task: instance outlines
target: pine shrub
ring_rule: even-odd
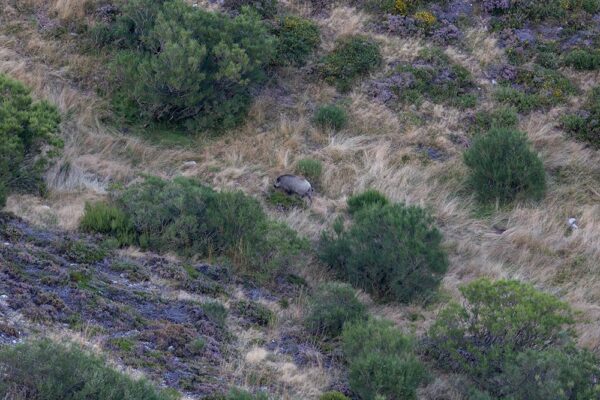
[[[353,84],[357,79],[370,73],[380,66],[382,62],[382,58],[378,44],[367,37],[356,35],[354,36],[348,36],[338,40],[333,51],[322,60],[321,72],[326,82],[334,85],[341,91],[345,92],[350,90]]]
[[[600,149],[600,87],[593,89],[585,103],[582,112],[578,114],[568,115],[563,118],[562,123],[565,130],[576,139],[580,141],[588,144],[595,149]]]
[[[85,231],[90,232],[94,232],[111,235],[118,239],[120,245],[126,245],[133,244],[134,238],[133,227],[127,215],[120,209],[116,206],[101,202],[94,203],[85,203],[84,214],[80,223],[80,228]]]
[[[278,54],[277,61],[282,64],[286,64],[298,66],[304,65],[309,55],[317,48],[320,43],[320,31],[317,25],[310,20],[294,16],[283,17],[278,33]]]
[[[358,299],[354,289],[350,285],[336,282],[329,282],[319,286],[309,302],[309,310],[305,322],[308,330],[315,335],[324,335],[330,337],[335,337],[340,335],[345,323],[366,319],[367,314],[365,307]]]
[[[33,101],[29,89],[19,82],[4,74],[0,74],[0,207],[4,206],[8,194],[13,191],[32,191],[42,194],[45,190],[42,174],[54,152],[40,154],[44,145],[49,144],[55,150],[62,145],[57,135],[60,117],[56,108],[45,101]]]
[[[369,293],[377,300],[383,302],[395,301],[405,303],[416,299],[427,300],[437,287],[448,266],[447,256],[441,246],[442,235],[434,225],[432,217],[424,210],[415,206],[406,206],[402,204],[390,204],[378,207],[367,207],[353,214],[353,221],[349,228],[345,228],[339,219],[333,226],[333,232],[323,232],[319,247],[319,257],[336,272],[340,278]]]
[[[474,140],[471,146],[464,154],[464,161],[470,171],[469,184],[475,191],[479,199],[484,202],[495,201],[506,203],[519,198],[541,199],[545,191],[545,174],[542,162],[530,147],[525,134],[514,130],[499,128],[490,130],[487,134],[478,136]]]
[[[317,108],[314,115],[314,122],[323,129],[331,129],[335,131],[338,131],[342,129],[347,125],[348,119],[347,113],[344,108],[334,104],[329,105],[324,105]]]
[[[322,394],[319,398],[319,400],[349,400],[349,398],[343,394],[339,392],[331,391],[332,392],[327,392]]]
[[[382,194],[378,191],[373,189],[369,189],[365,191],[351,196],[347,200],[348,211],[351,215],[367,207],[376,206],[384,206],[388,204],[389,200]]]

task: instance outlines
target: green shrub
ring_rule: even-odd
[[[442,236],[433,224],[433,220],[429,214],[419,207],[400,204],[389,204],[381,207],[367,207],[353,214],[353,224],[346,230],[339,220],[334,226],[333,233],[323,232],[318,252],[321,260],[334,269],[341,278],[364,290],[380,301],[395,301],[406,303],[416,298],[427,299],[436,288],[447,268],[448,263],[446,255],[441,246]]]
[[[117,238],[121,245],[126,245],[133,244],[135,239],[132,225],[127,216],[123,211],[115,206],[100,202],[94,203],[85,203],[84,214],[80,223],[80,228],[85,231],[90,232],[94,232],[111,235]]]
[[[322,394],[319,398],[319,400],[350,400],[345,395],[339,392],[331,391],[333,392],[327,392]]]
[[[416,399],[416,388],[427,379],[427,372],[414,353],[414,343],[413,339],[402,334],[389,321],[377,320],[370,320],[346,324],[342,336],[342,344],[344,355],[349,365],[349,381],[351,389],[361,400],[374,399],[378,396],[388,399]]]
[[[296,174],[300,175],[306,178],[313,185],[318,185],[320,181],[322,173],[322,163],[318,160],[306,158],[299,160],[296,164],[295,170]]]
[[[565,64],[574,68],[578,70],[596,70],[600,68],[600,51],[596,50],[592,51],[584,49],[577,49],[572,51],[566,55],[564,60]]]
[[[494,93],[495,100],[501,103],[515,108],[519,113],[528,113],[542,107],[544,102],[537,94],[531,94],[506,86],[500,86]]]
[[[288,16],[283,19],[277,35],[279,39],[277,57],[279,63],[299,66],[304,65],[308,56],[317,48],[320,43],[320,32],[318,26],[310,20],[293,16]]]
[[[92,264],[103,260],[108,255],[105,250],[97,246],[81,241],[68,241],[63,244],[64,248],[64,254],[76,263],[87,264]]]
[[[395,73],[409,74],[412,78],[408,86],[395,88],[401,102],[413,104],[419,104],[425,99],[438,103],[444,103],[461,108],[470,108],[475,106],[477,99],[474,93],[475,87],[470,72],[465,68],[454,62],[439,48],[423,49],[419,54],[419,63],[407,64],[401,64],[396,69]]]
[[[134,380],[128,376],[112,369],[99,357],[72,345],[61,345],[45,340],[0,347],[0,369],[3,375],[0,381],[0,397],[8,399],[53,400],[172,400],[180,398],[171,393],[159,391],[145,380]]]
[[[262,393],[253,394],[246,391],[236,389],[232,389],[228,394],[223,400],[269,400],[268,394]]]
[[[515,109],[511,107],[503,107],[489,111],[484,111],[478,112],[475,116],[475,120],[472,129],[477,133],[481,133],[489,131],[491,129],[501,128],[516,129],[518,125],[518,115]]]
[[[335,85],[341,91],[349,91],[353,83],[360,77],[366,75],[379,67],[382,62],[382,57],[377,43],[363,36],[349,36],[338,40],[333,51],[322,60],[321,71],[322,75],[327,83]]]
[[[251,101],[251,92],[265,77],[264,70],[271,61],[275,44],[266,27],[253,12],[243,12],[235,18],[194,7],[181,0],[171,0],[158,4],[150,0],[135,0],[135,7],[126,6],[112,28],[114,32],[114,47],[125,47],[115,53],[111,68],[113,75],[113,102],[117,111],[132,122],[153,121],[176,126],[192,131],[207,129],[217,130],[230,128],[243,120]]]
[[[470,171],[469,184],[476,191],[478,198],[482,201],[496,201],[503,203],[512,201],[520,197],[525,198],[540,199],[545,193],[545,174],[542,162],[536,154],[532,151],[525,135],[518,131],[506,129],[492,129],[487,134],[478,136],[474,140],[471,146],[464,154],[464,161]]]
[[[228,315],[228,311],[222,303],[218,301],[209,301],[202,304],[202,309],[205,314],[209,317],[211,321],[218,325],[220,328],[225,326],[226,319]]]
[[[388,201],[387,197],[376,190],[372,189],[369,189],[361,193],[350,196],[347,200],[348,211],[351,215],[365,208],[366,207],[370,207],[374,205],[380,206],[384,206],[388,204]]]
[[[358,299],[354,289],[349,285],[343,283],[331,282],[320,285],[315,293],[309,301],[309,310],[305,322],[308,330],[315,335],[325,335],[331,337],[335,337],[341,334],[344,324],[348,322],[352,322],[366,319],[367,314],[365,307]]]
[[[323,129],[331,129],[337,131],[343,129],[347,125],[348,119],[347,112],[342,107],[332,104],[328,105],[319,106],[316,110],[313,118],[315,123]]]
[[[299,196],[293,194],[289,195],[283,191],[271,188],[267,195],[267,202],[281,209],[285,210],[289,210],[295,208],[299,208],[301,209],[306,207],[305,201]]]
[[[466,301],[462,304],[451,303],[441,312],[429,332],[428,352],[437,362],[441,368],[467,374],[481,389],[490,393],[493,397],[539,399],[549,398],[566,399],[593,398],[586,396],[600,389],[596,382],[600,372],[597,362],[587,352],[576,350],[573,344],[573,332],[570,328],[574,321],[569,306],[553,296],[536,290],[530,285],[511,280],[492,281],[481,279],[459,288]]]
[[[243,12],[244,8],[249,8],[253,10],[258,13],[261,17],[266,19],[270,19],[276,16],[277,12],[278,0],[223,0],[223,8],[234,11],[238,13]]]
[[[295,261],[301,249],[305,248],[305,243],[290,229],[281,224],[269,221],[258,201],[240,192],[217,192],[191,179],[177,178],[171,182],[149,176],[145,181],[131,186],[118,193],[113,206],[119,209],[129,220],[136,243],[142,247],[164,252],[174,251],[185,256],[226,256],[240,269],[245,269],[257,278],[262,278],[281,271]],[[84,221],[92,218],[84,215]]]
[[[589,144],[593,149],[600,149],[600,87],[593,89],[583,107],[581,115],[568,115],[563,118],[562,121],[564,129],[576,139]]]
[[[266,326],[270,325],[274,321],[275,317],[274,313],[262,304],[252,301],[239,300],[233,306],[233,308],[237,314],[246,319],[249,323],[261,326]]]
[[[56,147],[62,145],[57,135],[60,118],[57,109],[44,101],[34,102],[30,95],[30,90],[20,83],[4,74],[0,74],[0,208],[4,206],[8,193],[14,191],[36,191],[39,195],[45,191],[42,174],[52,153],[40,156],[41,149],[46,144]]]

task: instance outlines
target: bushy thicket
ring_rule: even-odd
[[[57,400],[178,400],[178,395],[159,391],[145,380],[134,380],[128,376],[118,372],[107,366],[104,360],[73,345],[60,345],[47,340],[42,340],[7,346],[0,349],[0,372],[3,376],[0,380],[0,396],[4,399]]]
[[[384,206],[388,204],[389,200],[382,194],[378,191],[373,189],[369,189],[365,191],[351,196],[347,200],[348,211],[351,215],[365,208],[375,205],[380,206]]]
[[[581,113],[567,116],[563,118],[563,125],[566,131],[578,140],[588,143],[593,148],[600,149],[600,88],[593,89],[584,105]]]
[[[519,121],[517,111],[511,107],[501,107],[488,111],[484,111],[478,112],[475,116],[474,122],[471,128],[474,133],[483,133],[488,131],[491,129],[501,128],[516,129]]]
[[[309,301],[308,312],[305,322],[308,330],[315,335],[323,335],[331,337],[335,337],[341,334],[344,324],[350,322],[367,319],[366,307],[358,300],[355,290],[350,285],[336,282],[329,282],[319,286],[314,294]]]
[[[356,80],[360,77],[369,74],[382,64],[382,58],[378,44],[367,37],[355,35],[357,36],[348,36],[338,40],[332,52],[325,56],[321,63],[321,73],[327,83],[334,85],[341,91],[349,91]]]
[[[469,183],[481,201],[497,201],[501,203],[506,203],[519,198],[539,199],[543,197],[546,188],[545,173],[542,161],[532,149],[524,133],[514,130],[499,128],[490,130],[487,134],[477,136],[470,147],[464,154],[464,161],[470,171]]]
[[[574,68],[578,70],[596,70],[600,68],[600,50],[575,49],[570,52],[565,56],[564,60],[565,64]]]
[[[447,268],[448,263],[446,255],[441,246],[442,235],[434,225],[432,217],[424,210],[418,207],[401,204],[391,204],[383,205],[375,204],[354,212],[351,225],[345,228],[342,219],[335,222],[332,232],[323,232],[319,248],[320,258],[336,272],[340,278],[347,281],[371,294],[376,300],[384,302],[395,301],[405,303],[415,299],[427,299],[436,288]]]
[[[242,12],[244,8],[249,8],[258,13],[262,18],[269,19],[274,17],[277,13],[278,1],[276,0],[224,0],[222,4],[225,9],[238,13]]]
[[[334,104],[324,105],[318,107],[315,111],[313,119],[315,124],[316,124],[323,129],[331,129],[335,131],[341,130],[347,125],[348,121],[348,117],[347,113],[345,109],[339,106]]]
[[[247,268],[258,277],[281,270],[294,261],[295,257],[305,245],[291,229],[268,219],[258,201],[240,192],[217,192],[190,179],[180,178],[170,181],[152,177],[131,186],[116,194],[107,217],[96,217],[98,207],[88,207],[82,221],[87,230],[112,234],[119,238],[119,232],[132,232],[132,242],[143,247],[165,252],[173,251],[186,256],[226,256],[240,268]]]
[[[573,333],[569,326],[573,324],[572,313],[567,304],[548,294],[538,291],[530,285],[508,280],[493,282],[483,278],[460,288],[465,300],[464,304],[450,303],[440,314],[429,332],[428,353],[443,369],[466,374],[471,380],[482,398],[528,399],[592,399],[600,395],[600,363],[590,353],[575,348],[573,344]]]
[[[317,48],[320,43],[320,31],[318,27],[313,21],[295,16],[288,16],[283,18],[277,33],[278,41],[277,61],[282,64],[287,64],[299,66],[303,65],[310,54]]]
[[[345,395],[339,392],[327,392],[322,394],[319,398],[319,400],[350,400]]]
[[[179,126],[191,131],[207,129],[227,129],[242,121],[251,102],[251,92],[265,77],[265,69],[274,54],[275,42],[265,25],[255,13],[248,9],[243,9],[239,15],[233,18],[223,14],[205,11],[201,8],[193,7],[182,0],[159,1],[145,0],[131,0],[123,5],[121,13],[113,24],[103,27],[102,41],[118,49],[110,68],[113,72],[115,90],[113,96],[115,107],[123,115],[133,122],[149,120]]]
[[[376,399],[379,395],[384,399],[404,399],[409,400],[416,399],[416,388],[425,381],[428,375],[425,368],[415,355],[414,350],[414,340],[398,331],[389,321],[371,319],[367,321],[361,321],[347,324],[344,328],[342,336],[342,346],[344,354],[349,366],[349,381],[352,391],[361,399],[367,400]]]
[[[44,145],[49,145],[55,148],[62,144],[56,135],[60,119],[57,109],[45,101],[33,101],[28,88],[4,74],[0,74],[0,207],[4,206],[7,194],[12,191],[35,191],[39,194],[44,191],[44,185],[41,175],[52,153],[47,153],[45,157],[40,157],[40,153]]]

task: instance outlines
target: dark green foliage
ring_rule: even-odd
[[[113,31],[113,47],[123,48],[115,54],[111,68],[114,78],[113,86],[117,88],[113,94],[115,109],[132,122],[149,120],[181,127],[191,131],[206,129],[227,129],[242,121],[250,104],[252,89],[264,79],[264,67],[271,61],[275,44],[266,27],[253,12],[243,12],[235,18],[193,7],[182,0],[159,2],[148,0],[137,0],[125,6],[114,25],[107,28]]]
[[[319,400],[350,400],[345,395],[339,392],[327,392],[322,394],[319,398]]]
[[[461,108],[470,108],[476,105],[476,98],[474,94],[475,87],[471,75],[467,69],[451,61],[447,55],[439,48],[421,50],[419,56],[419,62],[408,65],[400,65],[397,69],[398,73],[410,74],[413,78],[408,87],[395,88],[400,100],[406,103],[414,103],[419,104],[425,99],[438,103],[445,103]]]
[[[165,181],[158,178],[148,178],[143,182],[130,186],[117,195],[112,207],[118,208],[128,218],[136,242],[142,247],[164,252],[173,251],[186,256],[227,256],[238,268],[246,269],[258,278],[280,271],[294,261],[305,244],[289,228],[268,219],[258,201],[240,192],[217,192],[190,179],[178,178],[172,181]],[[84,221],[89,218],[84,215]]]
[[[120,209],[115,206],[100,202],[94,203],[86,203],[84,210],[84,215],[80,222],[80,228],[85,231],[106,234],[116,237],[121,245],[133,244],[135,238],[132,225],[126,214]]]
[[[306,178],[313,185],[318,185],[320,181],[322,173],[322,164],[320,161],[313,159],[307,158],[299,160],[296,164],[295,170],[296,174],[300,175]]]
[[[0,74],[0,208],[4,206],[8,193],[14,191],[35,191],[39,194],[43,193],[45,189],[41,174],[44,170],[49,157],[40,157],[40,151],[43,145],[48,144],[57,147],[62,144],[56,135],[60,119],[57,109],[44,101],[34,102],[30,95],[30,90],[20,83],[4,74]]]
[[[564,63],[578,70],[596,70],[600,68],[600,51],[596,50],[593,51],[584,49],[577,49],[572,51],[565,56]]]
[[[269,400],[268,394],[262,393],[253,394],[244,390],[232,389],[226,396],[218,398],[214,400]]]
[[[592,90],[584,106],[581,114],[571,115],[565,116],[562,121],[565,130],[569,133],[576,139],[588,143],[593,149],[600,149],[600,88],[598,87]]]
[[[517,112],[514,108],[506,107],[499,108],[489,111],[484,111],[478,112],[475,116],[475,120],[472,129],[475,133],[481,133],[489,131],[490,129],[503,128],[516,129],[519,121]]]
[[[327,105],[319,106],[316,110],[314,116],[314,122],[319,126],[324,129],[331,129],[336,131],[343,129],[347,125],[348,119],[347,113],[344,108],[341,107],[334,104]]]
[[[427,371],[414,354],[414,343],[412,338],[404,335],[399,331],[388,321],[371,319],[373,320],[350,323],[345,326],[342,336],[342,345],[345,357],[349,365],[349,380],[352,391],[361,399],[367,400],[374,399],[379,395],[386,399],[416,399],[416,388],[427,379]]]
[[[318,26],[310,20],[294,16],[288,16],[283,19],[277,35],[279,40],[278,44],[277,59],[278,63],[299,66],[304,65],[308,56],[317,48],[320,43],[320,32]]]
[[[238,13],[243,12],[244,8],[249,8],[256,12],[263,18],[268,19],[273,18],[277,13],[278,0],[224,0],[223,3],[224,8]]]
[[[249,323],[254,324],[261,326],[267,326],[271,324],[274,320],[275,316],[272,311],[267,308],[263,305],[259,303],[252,301],[247,301],[241,300],[236,302],[233,306],[236,313],[248,321]]]
[[[378,44],[367,37],[361,36],[350,36],[337,40],[334,50],[322,60],[321,69],[321,73],[327,83],[334,85],[341,91],[345,92],[350,90],[354,82],[360,77],[368,74],[380,66],[382,59]]]
[[[289,210],[295,208],[305,208],[306,204],[304,200],[299,196],[294,194],[288,195],[283,191],[274,189],[270,189],[267,196],[267,202],[275,206],[280,209]]]
[[[212,321],[220,327],[224,327],[228,313],[227,309],[223,304],[218,301],[210,301],[202,304],[202,309],[208,316]]]
[[[516,108],[520,113],[528,113],[537,109],[551,107],[564,102],[571,95],[577,92],[577,88],[564,76],[560,72],[540,67],[531,69],[527,68],[519,68],[517,71],[517,76],[514,82],[514,86],[510,86],[506,82],[499,87],[494,94],[495,99],[499,102]]]
[[[441,312],[429,333],[429,353],[438,363],[441,368],[467,374],[483,390],[496,397],[512,399],[542,399],[546,398],[569,399],[587,399],[591,393],[599,393],[600,388],[595,382],[600,375],[599,363],[588,352],[577,350],[572,344],[573,334],[569,327],[573,322],[572,314],[567,304],[548,294],[538,291],[530,285],[510,280],[492,282],[486,279],[480,279],[460,288],[466,302],[462,305],[451,303]]]
[[[0,368],[2,375],[0,382],[0,397],[8,399],[53,400],[173,400],[180,398],[172,393],[160,392],[145,380],[135,380],[108,367],[104,360],[73,345],[61,345],[45,340],[20,344],[15,346],[6,346],[0,349]]]
[[[490,130],[487,134],[478,136],[474,140],[471,146],[464,154],[464,162],[470,171],[469,184],[476,192],[479,199],[484,202],[495,201],[506,203],[519,198],[529,198],[538,200],[543,197],[546,188],[544,167],[542,161],[532,149],[524,133],[513,130],[500,128]]]
[[[92,264],[101,261],[109,254],[103,249],[91,244],[89,244],[83,241],[70,241],[64,244],[64,249],[65,255],[75,262],[83,264]]]
[[[344,324],[348,322],[352,322],[366,319],[367,315],[365,306],[359,301],[353,288],[349,285],[343,283],[331,282],[319,286],[309,302],[309,310],[305,322],[308,330],[315,335],[323,335],[331,337],[335,337],[341,334]]]
[[[373,189],[369,189],[365,191],[351,196],[347,199],[348,211],[351,215],[367,207],[375,206],[384,206],[388,204],[389,200],[382,194],[378,191]]]
[[[394,301],[405,303],[418,298],[424,300],[428,298],[436,288],[446,270],[448,263],[446,255],[441,246],[442,236],[433,223],[432,217],[424,210],[415,206],[406,206],[402,204],[389,204],[378,207],[367,207],[353,214],[353,224],[348,228],[344,228],[340,220],[335,224],[333,233],[324,232],[320,241],[319,252],[320,258],[337,272],[339,277],[368,292],[376,299],[383,302]]]

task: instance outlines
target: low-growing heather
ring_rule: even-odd
[[[416,299],[428,300],[437,287],[447,268],[448,262],[446,255],[441,246],[442,235],[434,225],[432,217],[420,207],[401,204],[389,204],[381,206],[366,207],[352,215],[352,224],[348,227],[344,227],[343,221],[338,219],[333,227],[333,232],[323,232],[318,250],[320,258],[337,273],[340,278],[369,293],[377,300],[383,302],[395,301],[405,303]]]
[[[57,108],[44,101],[33,101],[29,89],[19,82],[0,72],[0,207],[4,206],[8,193],[14,191],[32,191],[42,194],[46,189],[41,175],[53,153],[40,154],[43,146],[49,144],[56,149],[62,145],[57,135],[60,118]]]
[[[350,285],[336,282],[331,282],[320,285],[309,301],[308,313],[305,322],[308,330],[315,335],[322,335],[330,337],[335,337],[341,334],[344,324],[350,322],[366,319],[367,315],[365,306],[358,299],[355,291]]]
[[[344,354],[349,366],[349,381],[351,389],[360,399],[369,400],[381,396],[385,399],[404,399],[411,400],[416,399],[416,388],[426,380],[428,375],[426,369],[416,356],[414,350],[414,340],[410,337],[403,334],[388,321],[373,319],[362,321],[347,324],[344,328],[342,336],[342,346]]]
[[[595,149],[600,149],[600,88],[598,87],[591,91],[580,113],[566,116],[563,118],[562,123],[565,130],[576,139],[588,144]]]
[[[382,62],[382,56],[378,44],[372,40],[364,36],[354,35],[356,36],[348,36],[338,40],[333,51],[323,58],[321,65],[321,73],[327,83],[334,85],[341,91],[345,92],[350,90],[353,84],[357,79],[370,73],[380,66]]]
[[[128,376],[109,367],[103,359],[72,344],[62,345],[46,340],[39,340],[0,348],[0,370],[2,374],[0,381],[0,396],[4,399],[57,400],[175,400],[180,397],[170,392],[163,392],[155,388],[145,380],[134,380]]]
[[[277,62],[283,64],[287,64],[299,66],[303,65],[310,54],[317,48],[320,43],[320,31],[317,25],[310,20],[294,16],[288,16],[283,19],[277,33],[278,43]]]
[[[518,199],[530,199],[539,200],[545,194],[546,182],[545,173],[542,161],[532,149],[524,133],[514,130],[502,128],[497,128],[476,137],[470,147],[464,154],[464,161],[470,172],[468,180],[469,184],[476,193],[480,201],[485,202],[496,201],[500,203],[506,203]]]

